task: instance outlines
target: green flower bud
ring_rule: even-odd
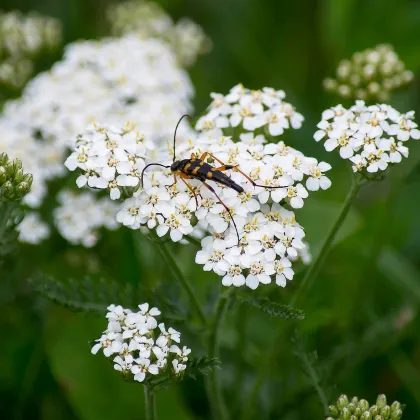
[[[399,420],[403,417],[402,416],[403,413],[401,409],[394,411],[391,413],[390,419],[393,420]]]
[[[362,412],[370,410],[369,409],[369,404],[367,400],[363,399],[361,399],[358,404],[358,408],[359,406],[362,411]]]
[[[351,415],[351,414],[350,410],[346,407],[345,406],[342,410],[341,415],[341,419],[344,420],[349,420]]]
[[[0,186],[5,183],[7,179],[6,168],[4,166],[0,166]]]
[[[386,406],[387,402],[386,396],[384,394],[380,394],[377,398],[376,403],[377,407],[380,409]]]
[[[343,408],[347,407],[349,403],[347,396],[348,395],[342,394],[339,398],[337,402],[337,405],[340,410],[343,410]]]
[[[363,411],[360,407],[356,406],[355,409],[354,413],[358,418],[363,412]]]
[[[394,401],[391,406],[391,412],[398,411],[396,410],[401,410],[401,405],[398,401]]]
[[[8,162],[9,161],[8,157],[6,153],[1,153],[0,156],[0,166],[5,166]]]
[[[339,411],[337,407],[333,405],[332,405],[327,409],[329,409],[329,413],[332,415],[337,416],[339,413]]]
[[[371,420],[372,418],[372,414],[369,412],[367,411],[363,413],[360,417],[361,420]]]
[[[17,184],[18,184],[23,181],[24,177],[24,173],[22,169],[17,169],[14,176],[14,183]]]
[[[28,194],[31,188],[31,184],[30,184],[26,182],[22,182],[18,184],[17,187],[16,187],[20,194],[22,198],[27,194]]]
[[[353,397],[351,401],[351,403],[357,406],[358,404],[358,397]]]
[[[375,416],[379,414],[379,410],[377,406],[375,405],[373,405],[369,410],[372,415]]]
[[[352,415],[350,418],[350,420],[359,420],[359,419],[356,415]]]
[[[10,200],[16,199],[15,198],[15,194],[13,184],[9,181],[8,181],[4,183],[2,190],[2,196],[7,199]]]
[[[356,408],[356,405],[352,402],[350,403],[349,403],[347,407],[350,411],[352,413],[354,413]]]
[[[390,416],[391,411],[390,406],[387,405],[385,406],[380,409],[380,413],[383,417],[388,418],[389,414]]]
[[[384,418],[382,416],[378,415],[374,417],[374,420],[384,420]]]

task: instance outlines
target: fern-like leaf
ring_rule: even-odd
[[[162,293],[155,291],[153,294],[147,293],[140,288],[128,283],[122,284],[113,280],[97,279],[86,277],[82,279],[57,279],[51,276],[47,276],[43,274],[37,274],[30,281],[35,291],[58,304],[76,312],[95,312],[104,313],[110,304],[119,304],[126,308],[136,309],[138,304],[149,301],[163,310],[166,319],[179,321],[184,318],[184,314]]]
[[[298,332],[296,331],[292,339],[294,346],[294,354],[300,362],[303,371],[308,379],[309,382],[316,392],[323,406],[325,413],[328,413],[328,393],[323,385],[325,374],[320,366],[319,367],[318,355],[316,351],[309,352],[305,351],[305,346]]]
[[[244,303],[259,309],[264,312],[268,314],[272,317],[277,317],[287,319],[301,320],[305,318],[305,314],[302,310],[294,308],[290,306],[271,301],[269,298],[263,297],[239,296],[238,295],[237,300],[240,303]]]
[[[209,358],[206,354],[205,356],[195,357],[191,358],[188,363],[185,371],[180,375],[175,375],[171,374],[166,377],[151,377],[147,382],[147,386],[151,388],[155,392],[163,388],[166,388],[174,384],[178,383],[182,380],[189,378],[196,379],[200,375],[207,375],[209,371],[219,366],[220,362],[217,358]]]

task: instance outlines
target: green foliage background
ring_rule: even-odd
[[[299,420],[324,418],[321,394],[331,403],[342,392],[374,401],[378,393],[385,393],[390,401],[397,399],[407,406],[403,419],[420,419],[420,221],[420,144],[413,142],[408,160],[394,168],[386,180],[363,189],[338,240],[313,288],[301,305],[307,316],[301,321],[273,318],[257,309],[238,303],[229,310],[222,336],[222,382],[234,418]],[[33,290],[44,282],[33,274],[40,270],[60,280],[73,279],[78,286],[87,275],[95,285],[101,277],[117,283],[121,299],[145,301],[153,298],[147,290],[152,289],[159,306],[174,302],[172,323],[182,331],[185,343],[203,355],[203,334],[183,295],[164,266],[154,244],[124,228],[116,232],[105,232],[99,245],[90,250],[69,245],[55,233],[46,246],[22,246],[0,266],[0,418],[108,420],[144,418],[142,388],[125,383],[103,359],[91,356],[89,343],[105,328],[104,318],[94,313],[75,313],[50,302]],[[200,24],[215,43],[211,53],[202,57],[190,72],[196,91],[197,114],[208,105],[210,91],[225,93],[238,81],[251,88],[270,86],[285,90],[289,99],[305,117],[303,129],[285,136],[285,140],[305,153],[331,163],[332,188],[311,197],[297,216],[315,253],[343,200],[351,182],[349,167],[333,153],[329,154],[311,139],[322,110],[341,101],[322,92],[321,79],[332,74],[339,59],[350,56],[353,52],[385,42],[391,43],[417,79],[409,89],[394,96],[391,103],[400,111],[416,110],[418,124],[420,117],[420,0],[298,0],[285,2],[277,0],[168,0],[160,2],[175,19],[187,15]],[[66,42],[109,34],[104,12],[111,0],[0,0],[0,9],[36,10],[61,19],[64,24]],[[157,394],[159,419],[207,419],[209,415],[203,380],[199,379]],[[211,301],[220,282],[216,275],[205,273],[193,261],[194,245],[179,247],[168,244],[184,273],[193,283],[202,301]],[[302,276],[298,274],[287,288],[267,287],[270,298],[282,304],[289,302]],[[121,290],[132,287],[125,295]]]

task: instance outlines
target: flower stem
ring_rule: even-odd
[[[341,209],[336,219],[332,225],[328,233],[320,250],[305,273],[305,275],[297,291],[290,302],[291,306],[299,304],[302,299],[312,286],[325,262],[326,259],[331,249],[337,234],[345,219],[353,202],[359,191],[361,186],[367,181],[363,178],[359,178],[354,175],[352,178],[352,184]]]
[[[191,286],[187,280],[184,276],[166,245],[163,241],[158,242],[160,243],[156,243],[156,247],[167,265],[170,269],[175,277],[190,299],[192,304],[200,319],[203,324],[205,325],[207,321],[204,313],[199,302],[197,297],[194,292]]]
[[[229,303],[232,290],[228,290],[226,293],[221,292],[216,302],[212,322],[209,333],[208,350],[208,355],[210,359],[218,357],[220,341],[220,332],[227,309]],[[207,390],[211,406],[212,413],[215,420],[224,420],[229,418],[228,413],[223,398],[222,392],[219,381],[217,369],[213,369],[209,374],[207,380]]]
[[[156,416],[155,395],[153,391],[147,386],[145,384],[144,388],[145,402],[145,407],[146,415],[145,420],[156,420],[157,416]]]

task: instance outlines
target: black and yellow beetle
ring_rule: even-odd
[[[244,192],[244,189],[223,172],[233,169],[241,174],[255,187],[272,188],[282,188],[279,186],[268,186],[257,184],[247,175],[239,169],[238,165],[226,165],[219,159],[207,151],[198,157],[193,153],[189,159],[175,160],[176,133],[179,125],[184,117],[192,118],[188,115],[183,115],[176,125],[174,136],[173,147],[174,152],[172,164],[167,166],[159,163],[151,163],[145,166],[142,172],[141,181],[143,187],[143,176],[146,169],[150,166],[156,165],[166,168],[170,168],[174,178],[174,185],[177,181],[177,176],[181,179],[192,193],[195,199],[198,208],[198,200],[195,191],[187,179],[197,179],[216,196],[220,204],[225,208],[231,219],[235,228],[239,245],[240,239],[236,224],[232,216],[231,211],[218,195],[212,186],[206,182],[210,180],[232,189],[240,193]],[[215,167],[205,162],[206,156],[210,156],[214,161],[218,162],[221,166]]]

